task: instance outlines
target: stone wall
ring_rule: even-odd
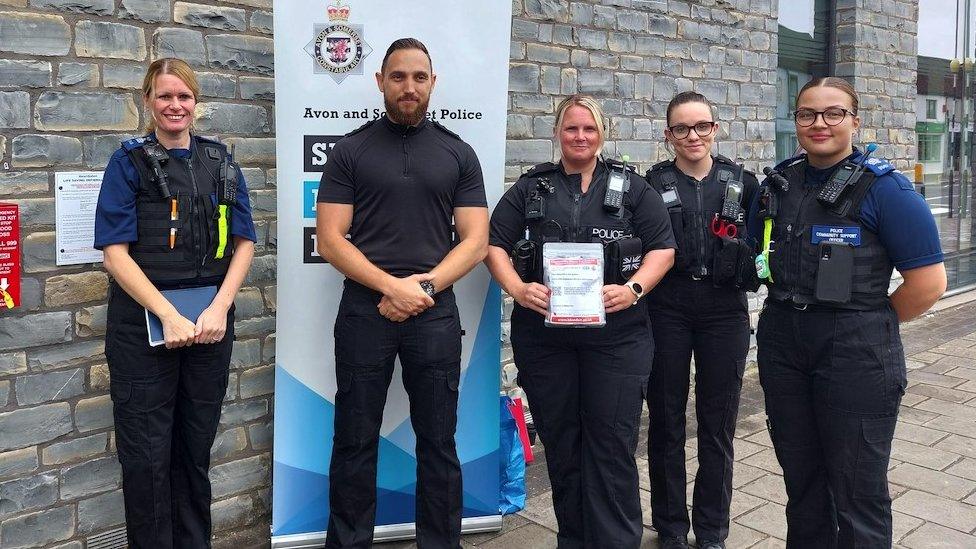
[[[122,139],[139,134],[146,119],[139,87],[148,62],[159,57],[179,56],[189,60],[199,74],[202,89],[197,130],[235,144],[251,194],[258,235],[257,258],[238,298],[234,359],[219,432],[213,451],[214,522],[219,547],[246,546],[267,539],[269,529],[275,303],[276,195],[274,161],[272,0],[236,0],[202,3],[161,0],[0,0],[0,200],[21,205],[23,256],[23,307],[0,313],[0,547],[7,549],[52,545],[59,547],[112,546],[124,521],[119,466],[115,456],[108,372],[103,355],[108,278],[101,265],[55,266],[54,172],[101,170]]]
[[[836,23],[836,75],[844,77],[852,82],[859,96],[859,111],[862,127],[856,140],[861,143],[875,142],[880,146],[877,155],[893,160],[897,170],[909,170],[914,163],[917,155],[915,126],[916,122],[917,36],[918,2],[889,0],[837,0]]]

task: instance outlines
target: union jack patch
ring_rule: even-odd
[[[622,266],[621,270],[624,272],[635,271],[640,267],[642,260],[641,256],[628,256],[623,258],[622,262]]]

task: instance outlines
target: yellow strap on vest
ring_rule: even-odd
[[[228,216],[227,205],[221,204],[218,207],[218,217],[217,221],[218,225],[218,245],[215,256],[218,259],[223,259],[227,243],[228,235]]]
[[[773,281],[771,270],[769,264],[769,259],[773,222],[772,218],[767,217],[764,221],[763,237],[762,246],[762,251],[760,255],[764,267],[759,275],[760,278],[765,278],[772,283]]]

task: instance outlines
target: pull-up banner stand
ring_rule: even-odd
[[[315,201],[320,178],[332,146],[340,137],[384,113],[383,102],[374,77],[390,42],[403,37],[416,37],[428,46],[437,78],[427,115],[461,136],[476,152],[482,165],[490,207],[500,198],[504,173],[511,2],[483,2],[364,0],[278,0],[274,1],[275,103],[278,202],[278,266],[272,547],[321,547],[328,523],[329,479],[336,388],[333,329],[344,277],[314,253]],[[462,366],[456,442],[463,473],[463,532],[499,530],[499,418],[500,292],[481,265],[454,286],[463,329]],[[376,540],[408,539],[414,536],[416,469],[415,436],[409,421],[408,401],[397,364],[381,430],[377,488]]]

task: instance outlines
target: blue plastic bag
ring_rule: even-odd
[[[516,422],[509,409],[511,399],[507,396],[501,396],[500,401],[500,476],[501,484],[500,489],[499,510],[502,515],[514,513],[524,509],[526,497],[525,478],[525,457]]]

